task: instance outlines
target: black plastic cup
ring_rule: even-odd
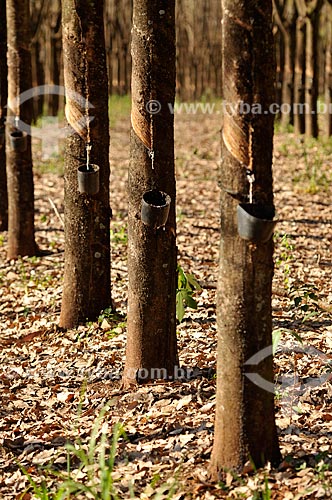
[[[86,164],[79,166],[77,171],[78,181],[78,188],[79,192],[83,194],[94,195],[98,193],[100,188],[99,177],[99,166],[94,164],[89,164],[89,169]]]
[[[270,206],[247,203],[245,204],[238,204],[237,210],[238,232],[241,238],[256,243],[264,243],[268,241],[273,234],[277,220],[274,219],[275,215],[275,208]]]
[[[20,152],[24,152],[27,148],[27,133],[19,130],[17,130],[10,133],[9,138],[10,142],[10,146],[13,151]]]
[[[141,219],[143,223],[155,229],[165,226],[168,218],[171,201],[171,197],[167,194],[161,191],[155,190],[152,190],[145,192],[142,198],[142,202]]]

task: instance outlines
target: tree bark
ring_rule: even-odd
[[[324,84],[325,88],[325,104],[326,108],[324,132],[326,137],[330,137],[332,134],[332,9],[331,5],[326,5],[326,40],[325,63],[325,80]]]
[[[320,9],[323,3],[322,1],[317,3],[317,8],[306,17],[306,72],[305,95],[305,101],[308,108],[305,117],[305,133],[307,137],[318,138],[318,119],[317,110],[318,88],[318,68],[317,63],[318,53],[319,19]]]
[[[299,21],[305,20],[306,30],[305,57],[305,114],[304,118],[305,122],[305,135],[308,137],[318,137],[318,122],[317,109],[318,89],[319,83],[317,62],[318,54],[319,19],[320,13],[324,0],[313,0],[308,3],[304,0],[295,0],[299,16]],[[300,36],[300,40],[297,40],[297,46],[301,51],[301,47],[298,45],[301,40],[301,33],[298,30],[298,36]]]
[[[67,328],[74,327],[88,319],[95,319],[101,310],[111,305],[110,278],[110,234],[109,177],[110,173],[109,160],[108,83],[107,79],[103,16],[103,2],[91,2],[87,0],[62,0],[62,21],[64,56],[65,85],[67,94],[66,117],[76,132],[66,138],[65,158],[65,267],[60,326]],[[85,115],[85,104],[70,98],[73,91],[91,103],[90,113],[94,118],[90,124],[91,143],[92,147],[90,163],[100,166],[100,189],[98,194],[92,196],[78,192],[77,169],[81,164],[86,164],[86,156],[87,128],[82,129],[78,125],[77,119]]]
[[[283,4],[278,0],[273,1],[276,22],[281,32],[284,46],[284,63],[282,84],[281,103],[283,105],[281,117],[281,124],[285,127],[293,123],[293,112],[294,90],[294,71],[295,55],[296,33],[296,13],[293,0],[288,0]]]
[[[274,394],[255,384],[246,376],[246,372],[255,372],[267,382],[273,384],[271,292],[273,271],[273,239],[267,242],[254,244],[240,238],[237,233],[236,214],[238,202],[247,198],[248,186],[245,166],[254,172],[253,199],[255,203],[268,205],[273,209],[272,165],[273,115],[267,111],[274,100],[274,85],[275,71],[273,37],[271,27],[272,1],[262,0],[251,2],[243,0],[222,0],[223,12],[223,93],[225,101],[235,107],[240,100],[252,106],[260,103],[263,113],[243,113],[239,110],[229,114],[225,111],[222,137],[221,192],[221,228],[220,261],[217,298],[218,334],[217,394],[214,443],[211,461],[211,476],[217,481],[226,469],[241,472],[249,459],[257,468],[268,462],[279,463],[280,457],[274,413]],[[251,368],[245,364],[253,355],[264,350],[260,364]]]
[[[178,360],[176,342],[176,266],[177,262],[176,245],[176,224],[175,217],[176,197],[174,163],[174,123],[168,105],[174,103],[175,91],[175,0],[160,0],[153,2],[146,0],[134,0],[132,51],[133,72],[132,77],[132,111],[131,156],[129,170],[128,259],[129,287],[128,294],[128,332],[125,369],[123,379],[125,384],[134,383],[141,375],[143,379],[172,377]],[[155,189],[168,193],[171,198],[170,212],[165,228],[154,229],[141,222],[141,202],[143,193],[151,189]],[[147,103],[152,99],[156,99],[161,105],[160,112],[150,116],[147,110]],[[149,154],[149,148],[153,148],[155,156],[154,169]]]
[[[26,149],[22,152],[14,151],[7,142],[7,177],[8,199],[8,259],[15,259],[21,256],[31,256],[36,254],[37,250],[34,232],[34,192],[31,147],[31,137],[28,133]],[[24,103],[20,103],[20,95],[32,87],[30,42],[31,44],[29,0],[7,0],[7,28],[8,50],[8,98],[9,105],[7,115],[7,133],[14,130],[14,117],[17,116],[29,127],[31,123],[32,113],[32,99],[27,99]]]
[[[1,14],[0,19],[0,232],[8,229],[8,207],[7,188],[6,165],[5,138],[5,125],[6,117],[7,95],[7,39],[6,16],[6,0],[0,0],[0,10]]]
[[[306,26],[304,14],[298,11],[298,18],[296,24],[296,49],[295,64],[294,97],[294,129],[296,134],[304,134],[305,130],[305,115],[304,111],[305,95],[305,57],[306,35]]]

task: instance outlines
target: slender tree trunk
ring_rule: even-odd
[[[65,155],[65,266],[60,325],[66,328],[74,327],[88,319],[95,319],[100,311],[111,305],[110,280],[110,253],[109,160],[108,85],[106,67],[105,46],[103,26],[103,2],[91,2],[87,0],[62,0],[62,17],[65,81],[67,97],[66,112],[67,119],[77,133],[67,137]],[[87,97],[91,105],[90,114],[95,118],[91,121],[90,128],[92,150],[90,163],[100,166],[100,189],[98,194],[92,196],[78,192],[77,169],[81,164],[86,164],[86,154],[87,128],[80,127],[77,120],[85,114],[85,104],[72,97],[74,92],[81,96],[84,102]]]
[[[60,81],[60,70],[58,52],[58,41],[61,40],[61,4],[60,0],[52,0],[51,16],[49,20],[50,28],[50,62],[49,60],[50,68],[50,79],[49,83],[53,85],[59,85]],[[52,94],[50,97],[48,112],[51,116],[57,116],[59,109],[59,103],[61,98],[56,94]]]
[[[297,41],[297,49],[299,52],[297,56],[296,66],[298,62],[302,64],[302,55],[303,41],[301,33],[301,25],[304,21],[306,30],[305,57],[305,113],[304,117],[305,123],[305,134],[309,137],[318,137],[318,127],[317,104],[319,83],[317,62],[318,56],[318,35],[320,13],[324,0],[313,0],[309,3],[304,0],[295,0],[299,16],[298,18]],[[296,121],[296,132],[301,127],[298,118]],[[299,77],[300,67],[297,67],[298,76],[297,79],[297,85],[299,82]]]
[[[318,36],[319,14],[319,10],[315,10],[311,15],[306,17],[306,69],[305,92],[305,100],[307,109],[305,116],[305,133],[307,137],[318,137],[318,121],[317,110],[318,88],[318,69],[317,65],[318,49]]]
[[[292,112],[291,112],[293,100],[292,98],[293,88],[293,76],[292,67],[291,38],[288,32],[286,37],[285,35],[283,39],[284,43],[284,76],[282,84],[282,105],[287,108],[287,111],[283,112],[281,116],[281,121],[283,126],[286,127],[292,122]]]
[[[306,28],[305,18],[299,13],[299,15],[296,24],[296,46],[295,65],[294,98],[294,129],[296,134],[304,134],[305,130],[305,115],[304,111],[305,95],[305,64]]]
[[[37,40],[32,43],[31,48],[32,72],[32,77],[33,87],[43,85],[45,84],[45,79],[44,68],[40,56],[41,49],[40,42]],[[37,118],[43,114],[44,100],[45,100],[43,95],[41,95],[34,99],[33,100],[33,121],[37,121]]]
[[[0,79],[0,231],[7,230],[8,226],[8,207],[7,188],[6,165],[5,138],[5,127],[7,98],[7,40],[6,17],[6,0],[0,0]]]
[[[30,5],[31,15],[30,20],[32,32],[31,51],[32,75],[32,82],[33,88],[45,84],[45,74],[42,60],[43,58],[42,47],[44,47],[43,32],[43,28],[46,24],[44,21],[47,15],[49,3],[42,0],[38,2],[39,1],[30,1]],[[35,122],[39,116],[41,116],[43,112],[44,96],[41,95],[34,98],[33,101],[33,121]]]
[[[31,147],[31,136],[28,134],[26,149],[22,152],[14,151],[7,142],[7,176],[8,198],[8,259],[15,259],[21,256],[33,256],[37,251],[34,233],[34,192]],[[19,116],[20,120],[29,126],[32,118],[32,98],[20,104],[20,94],[32,88],[30,41],[31,43],[29,0],[7,0],[7,23],[8,53],[8,93],[9,103],[7,132],[14,130],[14,117]]]
[[[327,12],[326,17],[326,40],[325,63],[325,105],[326,107],[324,132],[326,137],[330,137],[332,134],[332,5],[326,5]]]
[[[275,30],[274,37],[274,42],[276,50],[276,94],[275,96],[276,102],[280,107],[282,103],[282,93],[283,71],[283,38],[281,34],[280,30]],[[276,114],[276,118],[280,118],[281,113]]]
[[[273,0],[274,10],[274,14],[276,22],[280,30],[282,36],[284,51],[284,58],[282,85],[282,95],[281,102],[282,106],[281,124],[285,127],[293,123],[293,112],[294,90],[294,72],[295,54],[296,32],[296,15],[295,6],[293,0],[286,0],[286,2],[282,2],[278,0]]]
[[[131,157],[129,171],[129,189],[128,266],[129,280],[128,303],[128,332],[124,383],[129,384],[135,382],[138,372],[146,379],[153,378],[172,377],[177,363],[175,302],[176,298],[176,230],[175,213],[176,199],[174,163],[174,123],[168,105],[174,103],[175,93],[175,0],[160,0],[153,2],[146,0],[134,0],[132,51],[133,72],[132,77],[132,112]],[[141,222],[141,202],[143,193],[151,189],[155,189],[168,193],[172,200],[168,220],[165,228],[154,229]],[[161,105],[160,112],[150,116],[146,107],[150,99],[156,99]],[[153,170],[148,148],[153,148],[155,157]],[[162,369],[158,373],[154,369]]]
[[[250,167],[255,175],[253,198],[255,203],[268,205],[273,208],[272,170],[273,115],[264,112],[274,100],[274,80],[275,76],[274,49],[271,27],[272,1],[262,0],[251,2],[244,0],[222,0],[223,12],[223,91],[225,101],[235,106],[237,102],[243,101],[251,105],[258,103],[262,106],[263,114],[224,113],[221,175],[223,188],[221,194],[221,227],[220,266],[217,298],[218,328],[217,395],[214,443],[211,462],[212,477],[216,480],[228,469],[241,471],[249,459],[258,467],[269,462],[276,464],[280,458],[274,412],[274,394],[264,389],[263,384],[256,385],[246,376],[246,372],[256,372],[255,377],[261,376],[266,383],[273,383],[271,291],[273,271],[273,239],[265,243],[253,244],[240,238],[237,233],[236,214],[238,199],[245,199],[248,192],[245,166]],[[245,363],[256,353],[261,353],[261,362],[256,366],[251,367]],[[233,196],[227,192],[239,193]]]

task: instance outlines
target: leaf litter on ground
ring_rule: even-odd
[[[332,393],[330,370],[332,357],[331,214],[330,202],[331,186],[308,186],[308,162],[322,155],[322,169],[331,175],[332,150],[317,144],[308,153],[304,162],[302,151],[293,135],[280,134],[276,135],[274,167],[276,205],[280,221],[275,239],[275,270],[273,304],[273,324],[275,335],[276,414],[281,447],[284,459],[278,470],[268,468],[243,477],[228,475],[227,483],[211,484],[207,471],[213,440],[215,400],[217,331],[215,310],[219,244],[219,208],[218,169],[220,130],[219,116],[181,116],[176,119],[177,212],[179,263],[186,274],[193,275],[203,290],[197,296],[197,310],[186,308],[184,318],[178,329],[180,363],[186,376],[174,382],[143,385],[129,391],[122,391],[121,376],[125,356],[127,283],[126,192],[130,125],[128,117],[121,117],[112,133],[111,183],[112,227],[112,288],[118,316],[106,311],[95,321],[73,330],[61,331],[57,325],[60,309],[64,254],[62,177],[55,173],[39,173],[36,157],[36,235],[39,246],[51,253],[45,256],[8,262],[6,258],[6,233],[0,241],[0,329],[1,333],[0,484],[1,499],[18,499],[29,486],[24,500],[35,498],[29,480],[52,491],[66,474],[70,449],[70,478],[86,486],[89,466],[93,469],[95,478],[100,479],[100,452],[109,453],[112,445],[112,430],[121,425],[126,434],[118,437],[112,472],[114,490],[120,498],[172,498],[176,499],[249,498],[293,499],[300,498],[330,498],[332,491],[331,467]],[[107,408],[105,424],[96,431],[95,453],[97,458],[85,469],[81,467],[102,408]],[[315,299],[312,303],[303,286],[309,284],[315,287]],[[87,498],[93,494],[82,491],[74,498]],[[301,308],[305,300],[309,307],[305,312]]]

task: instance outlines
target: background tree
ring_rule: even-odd
[[[216,480],[225,469],[242,470],[246,462],[250,460],[258,467],[268,462],[277,463],[280,458],[274,412],[274,395],[251,382],[244,374],[251,368],[245,366],[246,361],[261,350],[268,347],[269,353],[254,370],[267,381],[273,382],[271,293],[273,270],[273,239],[265,243],[252,244],[238,236],[236,222],[238,199],[245,199],[248,192],[248,183],[244,166],[250,167],[255,175],[253,198],[255,203],[273,206],[272,174],[271,170],[272,158],[273,124],[274,117],[270,114],[239,113],[225,114],[222,137],[222,160],[220,176],[224,188],[221,192],[221,229],[220,260],[217,299],[218,333],[217,378],[217,394],[214,443],[211,462],[212,477]],[[225,101],[234,106],[241,101],[253,105],[258,102],[265,111],[274,100],[274,51],[271,27],[272,1],[262,0],[251,2],[244,0],[223,0],[223,93]]]
[[[106,46],[107,62],[109,73],[109,94],[127,95],[130,91],[131,71],[130,37],[131,39],[131,25],[133,4],[133,0],[106,0],[105,5]]]
[[[6,0],[0,0],[0,10],[1,14],[0,19],[0,230],[6,230],[8,226],[8,208],[7,189],[6,166],[5,141],[5,120],[6,116],[7,94],[7,40],[6,17]]]
[[[31,136],[28,134],[26,149],[22,152],[13,150],[7,142],[7,175],[8,197],[8,259],[14,259],[20,256],[33,256],[37,251],[34,233],[34,193],[31,148]],[[20,103],[20,94],[32,88],[30,41],[31,43],[29,0],[7,0],[7,20],[8,56],[8,98],[9,106],[7,114],[8,119],[7,132],[14,130],[14,117],[18,116],[25,124],[30,125],[32,116],[32,99],[27,99],[24,103]]]
[[[317,117],[315,110],[317,95],[325,96],[324,83],[324,72],[325,60],[328,55],[327,39],[329,21],[327,15],[319,15],[322,5],[332,4],[330,0],[275,0],[274,32],[276,40],[278,103],[291,104],[291,113],[288,106],[284,106],[281,118],[283,125],[294,124],[295,133],[304,133],[307,119],[307,136],[317,129]],[[219,0],[177,0],[176,5],[177,58],[177,94],[180,99],[186,101],[217,97],[221,96],[221,6]],[[62,55],[60,39],[60,1],[48,2],[41,0],[30,0],[31,5],[33,32],[32,54],[33,66],[33,81],[35,86],[52,82],[62,84],[63,78],[61,59]],[[106,52],[109,77],[109,94],[125,95],[130,92],[131,67],[130,44],[133,0],[104,0],[104,16],[106,39]],[[58,105],[62,110],[63,100],[51,95],[34,101],[34,117],[43,111],[43,100],[47,104],[48,114],[56,114]],[[294,102],[304,107],[306,101],[311,108],[306,115],[299,107],[292,108]]]
[[[305,119],[305,134],[309,137],[318,137],[318,126],[317,103],[319,89],[318,82],[318,66],[317,62],[318,56],[318,41],[320,12],[325,0],[312,0],[308,2],[305,0],[296,0],[298,11],[301,17],[305,18],[306,24],[305,77],[305,102],[306,106]]]
[[[128,258],[129,289],[128,294],[128,324],[126,362],[123,381],[127,384],[135,382],[135,375],[140,369],[144,369],[146,377],[153,377],[152,368],[163,368],[168,376],[172,376],[177,362],[176,333],[176,268],[177,264],[175,207],[176,201],[174,159],[174,116],[170,113],[168,105],[174,103],[175,95],[175,0],[160,0],[153,2],[146,0],[134,0],[132,47],[132,113],[131,154],[129,170]],[[165,228],[154,229],[141,222],[141,202],[144,192],[152,189],[157,189],[169,194],[172,200],[168,220]],[[160,112],[151,116],[148,111],[149,100],[157,100],[160,104]],[[155,157],[154,165],[149,155],[149,149],[153,149]]]
[[[283,57],[284,61],[283,68],[282,89],[281,96],[281,103],[286,104],[289,108],[289,112],[282,113],[281,120],[284,127],[293,122],[293,116],[292,107],[294,100],[294,69],[295,57],[296,35],[296,23],[297,15],[294,0],[273,0],[274,10],[274,18],[282,35],[283,47]]]
[[[326,136],[329,137],[332,135],[332,69],[332,5],[327,3],[325,12],[326,20],[326,39],[325,62],[325,68],[324,89],[325,103],[327,110],[325,116],[325,124],[324,131]]]
[[[294,117],[294,129],[296,134],[303,134],[305,131],[305,114],[299,105],[303,105],[305,101],[305,90],[306,68],[306,59],[305,55],[306,47],[306,29],[305,12],[299,11],[297,5],[297,10],[298,14],[296,24],[296,45],[295,64],[294,87],[294,100],[295,104]]]
[[[108,81],[107,77],[104,32],[103,27],[103,2],[91,2],[87,0],[62,0],[62,22],[64,61],[64,74],[66,90],[66,115],[69,122],[76,132],[66,138],[65,162],[65,266],[60,325],[67,328],[73,327],[89,319],[95,319],[99,312],[111,304],[110,277],[110,230],[109,181],[110,172],[109,159]],[[92,196],[78,192],[77,169],[81,164],[86,164],[86,145],[89,140],[87,127],[86,107],[86,98],[93,107],[91,113],[94,117],[90,125],[90,141],[92,146],[90,162],[100,166],[100,189],[98,194]],[[73,95],[78,95],[83,98],[79,103]]]

